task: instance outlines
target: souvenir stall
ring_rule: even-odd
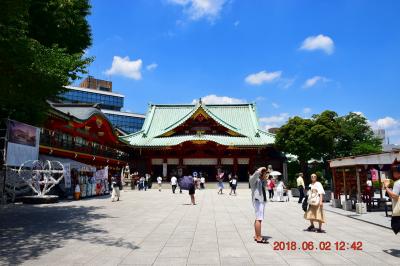
[[[400,160],[400,151],[392,151],[362,156],[358,156],[341,158],[337,158],[329,161],[333,176],[334,196],[332,203],[334,207],[342,208],[348,210],[356,209],[357,213],[365,213],[367,209],[370,210],[376,207],[378,210],[381,205],[385,206],[388,200],[382,191],[382,180],[387,179],[391,179],[394,174],[397,174],[397,170]],[[372,186],[373,190],[371,194],[367,193],[367,186]],[[374,190],[377,190],[378,194],[376,196]]]
[[[108,172],[108,167],[96,171],[96,168],[91,166],[86,166],[79,169],[78,182],[79,189],[77,187],[75,190],[76,193],[79,190],[80,194],[80,198],[84,198],[104,195],[110,193],[109,187]]]

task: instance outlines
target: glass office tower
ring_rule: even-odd
[[[124,100],[124,96],[116,93],[97,90],[77,87],[68,86],[66,92],[61,95],[64,99],[63,98],[63,102],[68,103],[88,103],[99,104],[100,108],[118,111],[120,111],[123,106]]]
[[[66,86],[66,91],[60,95],[62,103],[81,103],[98,104],[101,110],[114,126],[127,134],[133,133],[141,129],[144,122],[145,117],[144,115],[128,112],[121,111],[124,105],[124,95],[112,92],[112,82],[96,79],[90,76],[83,80],[79,87]]]
[[[109,110],[102,109],[102,111],[111,122],[114,125],[123,131],[127,133],[133,133],[138,131],[142,128],[144,121],[145,117],[146,116],[127,112],[121,112]]]

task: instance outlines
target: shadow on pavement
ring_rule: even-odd
[[[383,252],[384,252],[398,258],[400,258],[400,250],[396,249],[390,249],[386,250],[383,250]]]
[[[96,225],[89,223],[90,221],[114,218],[108,215],[96,213],[101,208],[97,207],[69,206],[45,205],[21,205],[19,206],[11,206],[0,209],[0,264],[19,264],[27,260],[33,259],[49,252],[55,249],[63,247],[66,241],[73,239],[101,245],[121,247],[132,249],[137,249],[138,247],[129,242],[124,241],[118,238],[113,238],[111,234],[106,230]]]

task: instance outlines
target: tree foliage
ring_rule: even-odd
[[[278,130],[276,137],[276,146],[285,152],[298,156],[298,159],[304,171],[306,171],[307,162],[311,159],[321,159],[326,163],[327,160],[338,157],[366,154],[381,151],[381,140],[375,137],[365,117],[354,113],[350,113],[344,116],[339,116],[335,112],[327,110],[319,114],[313,115],[310,119],[298,117],[297,116],[292,118]]]
[[[87,0],[2,0],[0,6],[0,117],[8,117],[32,124],[38,124],[43,120],[48,107],[46,100],[55,98],[63,91],[63,87],[79,77],[79,73],[85,73],[85,69],[92,59],[84,57],[84,51],[91,43],[90,28],[86,18],[89,13],[90,7]]]

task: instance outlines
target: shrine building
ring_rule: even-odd
[[[201,100],[194,104],[178,104],[174,105],[150,104],[142,129],[135,133],[119,138],[129,146],[131,162],[140,173],[150,173],[154,176],[159,176],[169,177],[173,175],[181,176],[195,172],[200,172],[210,181],[215,181],[215,175],[220,171],[230,174],[237,174],[240,181],[247,181],[250,174],[258,167],[271,165],[273,169],[282,172],[285,178],[286,171],[285,156],[274,147],[275,135],[260,129],[255,104],[205,104]]]

